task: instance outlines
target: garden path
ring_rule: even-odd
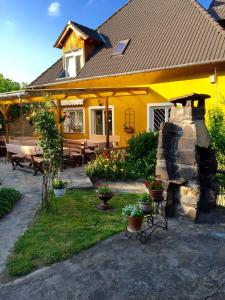
[[[168,232],[158,231],[146,245],[141,245],[137,240],[127,240],[123,233],[110,238],[66,261],[38,270],[27,276],[9,283],[0,285],[0,300],[26,300],[30,299],[37,300],[73,299],[88,300],[118,300],[131,299],[140,300],[144,299],[153,300],[198,300],[209,299],[225,300],[225,215],[223,210],[212,217],[218,223],[212,223],[208,220],[202,219],[202,224],[197,224],[185,219],[170,220]]]
[[[23,197],[15,206],[11,213],[7,215],[0,220],[0,274],[4,270],[8,255],[9,255],[16,241],[25,231],[29,225],[31,223],[40,204],[41,194],[41,189],[42,175],[32,176],[32,173],[28,171],[20,170],[13,171],[11,165],[2,161],[0,163],[0,180],[3,186],[11,187],[17,189],[22,193]],[[78,168],[66,169],[62,174],[62,178],[69,181],[69,188],[91,188],[92,184],[85,174],[83,166]]]

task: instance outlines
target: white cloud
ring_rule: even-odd
[[[14,26],[16,24],[14,22],[10,20],[6,20],[5,23],[5,25],[10,26]]]
[[[48,12],[50,16],[59,16],[60,14],[60,3],[58,2],[53,2],[49,5],[48,10]]]
[[[92,5],[95,1],[96,0],[88,0],[88,5]]]

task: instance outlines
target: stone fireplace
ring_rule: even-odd
[[[173,104],[170,114],[169,121],[161,125],[159,133],[159,141],[157,155],[157,161],[156,174],[165,183],[166,197],[166,213],[169,218],[179,214],[190,216],[193,220],[197,220],[200,211],[208,212],[216,206],[216,196],[217,188],[215,176],[217,169],[217,163],[213,152],[210,147],[211,141],[205,123],[205,100],[211,96],[200,94],[193,94],[170,100]]]

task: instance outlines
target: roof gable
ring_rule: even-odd
[[[91,39],[97,42],[98,43],[102,43],[103,41],[102,37],[101,36],[97,31],[79,24],[71,21],[70,20],[64,28],[59,37],[54,45],[55,48],[62,48],[68,36],[74,31],[80,35],[84,40]]]

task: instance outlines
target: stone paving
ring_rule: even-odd
[[[201,215],[199,224],[195,224],[189,220],[182,218],[169,220],[169,232],[157,231],[146,245],[142,245],[136,240],[127,240],[123,233],[110,238],[68,260],[36,271],[23,278],[20,278],[8,283],[0,284],[0,300],[65,300],[76,299],[85,300],[122,300],[126,299],[167,300],[196,300],[200,299],[219,300],[225,300],[225,212],[222,208],[209,215]],[[37,199],[33,206],[32,213],[38,207],[41,177],[34,177],[21,171],[12,172],[7,165],[0,165],[0,176],[7,185],[18,186],[22,179],[23,184],[20,189],[29,196],[21,211],[25,210],[33,200],[35,195]],[[16,220],[19,207],[17,205],[12,213],[0,222],[0,227],[4,226],[0,236],[4,230],[8,233],[8,238],[15,241],[17,237],[12,235],[17,226],[8,228],[4,224],[11,215],[15,218],[14,222],[20,224]],[[72,169],[62,175],[72,180],[71,187],[78,184],[74,178],[74,170]],[[0,237],[0,254],[5,246],[9,247],[6,242],[7,236]],[[88,187],[88,182],[81,168],[75,170],[82,178],[79,182],[85,180]],[[28,224],[21,226],[19,236]],[[19,205],[25,201],[23,198]]]
[[[223,218],[216,224],[202,224],[194,224],[190,221],[185,219],[175,220],[169,220],[169,232],[159,231],[146,245],[142,245],[136,240],[127,240],[123,233],[110,238],[66,261],[39,270],[25,277],[0,286],[0,300],[54,300],[58,299],[63,300],[76,299],[83,300],[122,300],[126,299],[141,300],[173,300],[204,300],[225,300],[225,219],[223,210],[222,214]]]
[[[19,236],[23,234],[32,221],[37,210],[40,204],[41,196],[41,187],[42,175],[34,176],[33,177],[32,172],[19,169],[13,172],[11,165],[2,161],[0,163],[0,179],[3,186],[11,187],[15,188],[21,192],[23,196],[21,200],[17,203],[11,213],[0,220],[0,273],[4,270],[7,258],[15,243]],[[68,180],[69,184],[69,188],[91,188],[92,184],[85,174],[83,167],[67,169],[61,174],[63,179]]]

